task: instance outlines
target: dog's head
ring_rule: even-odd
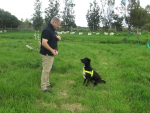
[[[89,64],[90,64],[91,60],[90,59],[86,57],[87,58],[81,59],[81,61],[85,66]]]

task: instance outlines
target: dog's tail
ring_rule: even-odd
[[[107,82],[105,80],[101,80],[100,82],[105,84]]]

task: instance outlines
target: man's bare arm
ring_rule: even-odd
[[[42,39],[42,46],[44,46],[47,50],[51,51],[53,55],[57,55],[59,54],[55,52],[55,50],[50,47],[47,42],[48,42],[48,40],[43,38]]]

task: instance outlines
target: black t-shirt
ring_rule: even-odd
[[[51,56],[55,56],[51,53],[52,52],[46,49],[46,48],[42,46],[42,38],[46,39],[49,41],[47,42],[49,46],[53,49],[56,49],[57,47],[57,38],[56,37],[57,33],[52,24],[49,23],[44,29],[42,32],[41,37],[41,43],[40,52],[42,55],[46,55],[47,54]]]

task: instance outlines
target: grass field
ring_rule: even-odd
[[[8,32],[4,34],[0,34],[0,104],[0,113],[69,113],[73,112],[78,113],[150,113],[150,50],[146,46],[148,34],[143,34],[140,38],[140,45],[137,44],[137,40],[136,36],[132,35],[125,41],[121,40],[128,36],[124,35],[118,36],[104,36],[103,34],[97,35],[99,36],[93,35],[89,36],[85,33],[79,36],[78,34],[74,35],[67,34],[61,35],[62,39],[58,44],[59,55],[55,57],[53,67],[50,76],[50,80],[52,84],[55,84],[55,87],[50,89],[54,92],[51,94],[47,93],[43,93],[40,89],[41,72],[42,70],[41,59],[39,52],[37,48],[39,49],[37,42],[34,38],[34,32],[19,32]],[[80,61],[80,59],[86,57],[91,58],[91,65],[101,76],[107,83],[105,84],[99,84],[95,87],[91,83],[87,88],[83,83],[83,77],[82,73],[83,65]],[[35,49],[30,49],[25,46],[28,45],[32,46]]]

